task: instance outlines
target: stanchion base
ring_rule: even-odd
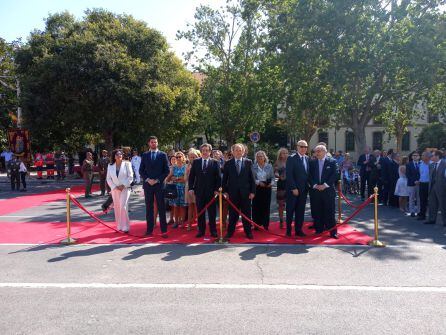
[[[378,247],[385,247],[386,245],[382,242],[378,240],[373,240],[368,243],[369,246]]]
[[[75,244],[77,243],[76,239],[69,237],[68,237],[65,239],[60,241],[60,244],[68,245]]]
[[[225,244],[229,243],[229,240],[222,237],[218,238],[214,241],[214,243],[219,244]]]

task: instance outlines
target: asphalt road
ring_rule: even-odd
[[[375,331],[384,334],[446,334],[446,268],[445,264],[446,240],[445,229],[439,225],[426,226],[415,220],[401,215],[397,210],[380,207],[381,240],[387,243],[388,247],[380,249],[363,246],[293,246],[261,245],[98,245],[46,246],[0,245],[0,334],[283,334],[368,334]],[[60,202],[12,213],[17,221],[64,220],[64,204]],[[372,205],[352,222],[359,230],[372,234]],[[145,216],[141,197],[135,193],[131,200],[131,218],[141,220]],[[97,210],[103,198],[95,197],[89,200],[81,199],[89,208]],[[74,220],[86,219],[80,211],[73,210]],[[1,192],[0,199],[12,196]],[[12,219],[0,217],[0,223]]]

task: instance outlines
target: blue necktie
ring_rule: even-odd
[[[156,153],[152,151],[151,155],[151,159],[154,160],[155,160],[155,155]]]
[[[241,171],[241,161],[239,160],[237,160],[237,164],[236,168],[237,170],[237,174],[239,175]]]

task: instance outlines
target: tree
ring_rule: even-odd
[[[264,65],[263,40],[264,34],[258,1],[239,1],[228,1],[225,6],[217,10],[201,5],[196,10],[194,23],[189,25],[187,30],[178,32],[177,37],[189,40],[193,45],[193,50],[187,55],[189,60],[198,72],[205,74],[206,78],[203,85],[202,98],[212,116],[202,119],[208,122],[202,126],[205,133],[212,133],[232,144],[238,139],[243,137],[253,130],[263,131],[266,122],[271,118],[271,111],[277,100],[270,94],[274,77],[274,70]]]
[[[84,19],[79,21],[67,12],[48,16],[45,30],[33,32],[28,43],[17,54],[18,69],[23,85],[23,102],[25,122],[31,130],[34,139],[48,147],[61,144],[69,138],[72,131],[76,133],[75,140],[84,141],[99,136],[110,150],[115,145],[130,144],[141,147],[149,134],[158,134],[163,142],[174,141],[181,133],[181,127],[187,127],[196,117],[200,101],[198,84],[168,48],[165,38],[159,33],[128,15],[117,15],[101,9],[87,10]]]
[[[427,148],[435,148],[439,149],[446,148],[446,125],[439,123],[433,123],[423,128],[423,129],[419,135],[417,140],[418,146],[421,150],[425,150]]]
[[[13,121],[16,117],[18,101],[17,100],[17,85],[14,60],[15,49],[19,46],[19,42],[7,43],[4,39],[0,38],[0,143],[5,146],[6,142],[6,129],[15,125]]]
[[[323,93],[326,116],[338,124],[351,128],[355,134],[356,147],[361,148],[366,145],[365,126],[386,110],[386,104],[395,99],[428,89],[436,78],[436,70],[441,58],[440,47],[445,40],[445,31],[437,28],[444,25],[444,19],[439,10],[440,1],[389,1],[385,2],[370,0],[359,1],[353,0],[338,1],[310,0],[300,1],[296,0],[278,1],[271,2],[267,12],[272,39],[271,44],[284,61],[285,67],[289,77],[297,78],[301,82],[291,87],[295,91],[309,83]],[[311,94],[309,100],[318,99],[321,95]],[[397,83],[404,73],[404,86]]]

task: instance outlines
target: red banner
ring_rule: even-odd
[[[25,129],[8,129],[8,140],[10,149],[15,155],[19,157],[24,157],[27,161],[31,160],[30,139],[29,134],[29,130]]]

